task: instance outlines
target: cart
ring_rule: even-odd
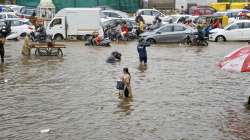
[[[62,48],[66,48],[64,44],[52,43],[32,43],[30,47],[31,47],[32,50],[34,47],[35,51],[35,55],[38,56],[57,56],[62,57],[63,55]]]

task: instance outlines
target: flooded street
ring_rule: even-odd
[[[204,48],[194,47],[186,47],[178,45],[159,45],[148,48],[148,68],[144,71],[138,69],[139,65],[136,47],[136,42],[113,44],[111,48],[103,48],[85,47],[83,42],[66,43],[67,48],[62,51],[66,54],[62,58],[54,57],[35,57],[33,49],[31,59],[21,56],[22,41],[18,42],[8,42],[5,47],[6,53],[6,64],[0,67],[0,140],[250,140],[250,110],[245,105],[250,94],[250,73],[232,73],[220,70],[216,65],[225,55],[240,47],[245,47],[247,43],[239,42],[215,43],[211,42],[209,46]],[[129,100],[120,99],[114,94],[118,91],[115,88],[117,80],[122,73],[123,67],[128,67],[132,76],[133,99]],[[122,62],[113,65],[104,62],[113,50],[122,52]],[[39,133],[44,129],[50,129],[49,133]]]

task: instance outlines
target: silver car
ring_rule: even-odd
[[[173,23],[175,24],[166,24],[159,28],[155,30],[147,32],[141,34],[140,37],[144,38],[145,40],[153,44],[158,43],[176,43],[183,42],[187,37],[192,35],[193,34],[197,32],[197,30],[191,27],[187,26],[183,24],[177,24]]]

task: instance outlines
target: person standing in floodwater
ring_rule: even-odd
[[[124,86],[124,96],[126,97],[130,97],[131,99],[132,95],[131,80],[131,76],[129,72],[128,68],[124,68],[123,71],[122,82],[123,80]]]
[[[137,44],[137,52],[138,50],[140,64],[143,65],[141,64],[147,65],[147,52],[146,47],[150,46],[150,43],[146,41],[142,38],[139,40],[138,46]]]
[[[22,54],[26,56],[30,56],[31,51],[30,46],[30,35],[28,34],[26,34],[26,38],[25,36],[23,47],[22,50]]]
[[[4,58],[5,52],[4,48],[5,40],[4,36],[1,34],[0,35],[0,51],[1,59],[1,63],[4,63]]]

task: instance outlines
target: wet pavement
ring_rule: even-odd
[[[83,42],[66,43],[67,48],[62,50],[66,56],[62,58],[54,57],[37,57],[33,55],[29,58],[21,56],[22,42],[7,42],[6,47],[6,64],[0,67],[0,140],[84,140],[203,140],[250,140],[250,110],[245,104],[250,93],[250,85],[249,73],[230,73],[217,68],[216,63],[233,50],[248,45],[243,42],[212,43],[207,47],[202,48],[196,47],[186,47],[182,45],[159,45],[148,48],[148,66],[146,70],[140,70],[137,55],[136,42],[115,44],[110,48],[103,48],[85,47]],[[128,67],[132,75],[133,99],[119,99],[116,95],[116,82],[122,72],[123,67]],[[122,62],[115,64],[106,64],[105,60],[113,50],[122,52]],[[39,133],[44,129],[51,129],[46,133]]]

